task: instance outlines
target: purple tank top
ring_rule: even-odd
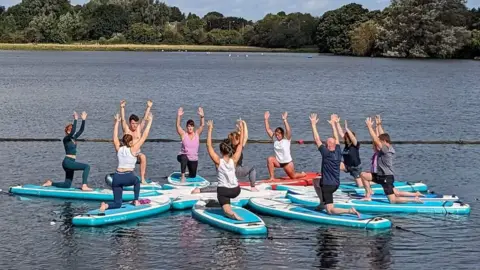
[[[197,161],[198,159],[199,139],[198,135],[195,131],[194,136],[195,137],[191,140],[189,136],[186,132],[182,140],[182,144],[181,148],[180,155],[186,155],[189,161]]]
[[[377,162],[378,152],[375,152],[373,156],[372,155],[371,166],[371,173],[376,173],[377,171]]]

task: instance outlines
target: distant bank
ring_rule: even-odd
[[[204,45],[152,45],[130,44],[83,44],[79,43],[75,44],[59,44],[43,43],[35,44],[31,43],[25,44],[0,43],[0,50],[35,50],[58,51],[185,51],[208,52],[295,52],[316,53],[318,49],[314,48],[291,49],[279,48],[267,48],[247,46],[226,46]]]

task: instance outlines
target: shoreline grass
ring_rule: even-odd
[[[207,52],[266,52],[287,53],[291,52],[304,53],[316,53],[316,48],[284,49],[286,48],[266,48],[247,46],[227,46],[205,45],[169,45],[165,44],[155,45],[131,44],[100,44],[96,43],[90,44],[83,43],[67,44],[37,43],[39,44],[29,43],[24,44],[18,43],[0,43],[0,50],[19,50],[42,51],[149,51],[156,52],[167,51],[165,52],[180,51]]]

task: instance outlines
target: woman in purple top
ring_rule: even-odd
[[[183,108],[178,109],[176,124],[176,129],[182,141],[181,151],[177,157],[178,162],[180,162],[181,166],[181,183],[185,182],[185,174],[187,166],[190,178],[195,178],[198,165],[198,160],[199,138],[203,130],[204,126],[204,114],[203,109],[199,106],[198,112],[200,119],[200,127],[195,131],[195,124],[193,120],[189,119],[186,124],[186,131],[182,129],[181,124],[181,119],[184,113]]]

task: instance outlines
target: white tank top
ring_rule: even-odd
[[[135,169],[135,166],[138,158],[131,153],[131,149],[125,146],[121,146],[123,147],[120,147],[117,154],[118,160],[118,168],[125,169]]]
[[[234,188],[238,186],[238,183],[235,172],[235,165],[233,159],[229,159],[228,163],[222,158],[220,158],[220,163],[217,169],[217,175],[218,187]]]
[[[291,141],[287,139],[283,138],[285,139],[279,140],[281,141],[275,140],[274,144],[274,148],[275,156],[278,162],[281,163],[288,163],[292,161],[291,153],[290,151]]]

